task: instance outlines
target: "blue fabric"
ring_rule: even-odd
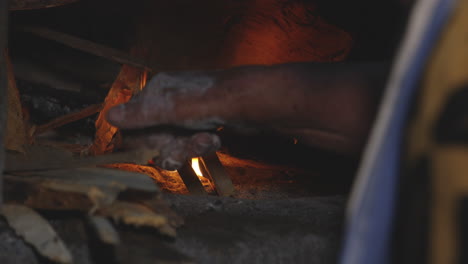
[[[396,199],[396,191],[400,166],[400,157],[402,146],[402,138],[408,113],[420,80],[424,67],[441,31],[451,12],[455,0],[439,0],[432,12],[432,18],[424,28],[423,38],[419,41],[417,50],[411,59],[406,72],[399,83],[397,100],[391,107],[392,114],[387,124],[382,141],[378,143],[378,149],[376,158],[370,170],[370,174],[365,185],[361,200],[348,215],[343,248],[340,260],[340,264],[385,264],[390,262],[390,243],[392,231]]]

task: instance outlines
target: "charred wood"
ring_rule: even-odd
[[[205,169],[208,176],[212,181],[215,187],[216,192],[221,196],[229,196],[233,195],[235,190],[232,181],[230,177],[227,173],[223,165],[220,161],[216,153],[210,155],[202,157],[202,165]]]
[[[45,28],[41,27],[29,26],[19,27],[20,31],[31,33],[38,36],[58,42],[68,46],[72,48],[76,49],[102,57],[119,63],[124,64],[143,69],[147,71],[153,71],[152,67],[146,64],[143,60],[130,55],[124,52],[99,44],[64,33],[59,32]]]
[[[181,167],[178,171],[179,174],[190,193],[190,194],[195,195],[206,195],[207,193],[198,177],[192,168],[190,162],[187,162],[186,164]]]
[[[7,74],[5,58],[7,46],[8,44],[7,40],[8,34],[8,6],[9,8],[8,1],[0,1],[0,206],[3,201],[3,181],[4,159],[4,145],[5,147],[4,139],[6,132],[7,103],[7,86],[8,88]]]
[[[19,91],[17,87],[12,65],[10,60],[8,54],[5,54],[5,59],[7,72],[8,86],[8,94],[7,98],[8,102],[7,117],[7,130],[5,142],[7,150],[11,150],[24,153],[25,152],[25,148],[29,141],[27,134],[27,129],[24,121],[22,108]]]
[[[68,138],[69,143],[90,144],[94,133],[94,129],[95,115],[91,113],[93,108],[97,108],[97,105],[101,104],[104,96],[93,93],[82,92],[80,93],[56,90],[46,86],[26,81],[19,79],[17,83],[19,88],[25,121],[30,126],[45,126],[38,130],[46,131],[50,124],[60,133],[49,133],[49,136],[59,137],[63,139]],[[73,122],[66,122],[67,118],[72,118]]]
[[[57,118],[45,124],[36,127],[35,131],[34,132],[35,135],[39,135],[49,130],[54,129],[78,120],[88,117],[97,113],[102,109],[102,104],[95,104],[90,106],[89,106],[84,109],[80,111],[68,114]]]
[[[97,155],[111,152],[120,144],[119,139],[119,129],[109,123],[106,118],[107,111],[111,108],[119,104],[127,102],[131,97],[142,89],[147,75],[145,70],[140,69],[127,65],[123,65],[119,74],[113,84],[109,92],[104,101],[104,105],[102,110],[99,114],[95,124],[96,130],[94,141],[92,146],[90,147],[89,152],[92,155]]]
[[[104,95],[119,72],[120,66],[118,63],[77,50],[27,33],[13,31],[11,35],[10,44],[10,54],[17,78],[32,83],[58,90],[72,91],[86,93],[93,93]]]

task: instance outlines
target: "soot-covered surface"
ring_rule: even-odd
[[[98,242],[86,228],[86,216],[77,214],[44,214],[58,234],[70,250],[76,263],[201,263],[205,264],[218,263],[298,263],[322,264],[335,263],[339,249],[345,198],[340,196],[282,199],[251,200],[225,197],[178,195],[165,195],[166,200],[172,204],[173,209],[185,219],[185,225],[178,229],[178,234],[175,240],[168,239],[144,229],[135,229],[118,226],[122,244],[113,249]],[[7,225],[4,221],[0,219],[0,263],[49,263],[43,258],[37,257],[31,247],[25,244]]]
[[[345,198],[340,196],[288,199],[251,200],[208,196],[167,195],[166,199],[173,205],[173,209],[185,218],[185,225],[178,230],[178,236],[174,244],[176,248],[199,263],[318,263],[322,264],[335,263],[340,244],[344,204]]]

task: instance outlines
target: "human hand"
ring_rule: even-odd
[[[205,155],[216,151],[221,145],[220,139],[214,132],[217,127],[224,124],[223,115],[217,100],[212,100],[217,81],[216,72],[209,73],[201,72],[183,72],[181,73],[159,73],[146,86],[142,92],[132,98],[128,103],[117,106],[109,110],[107,118],[110,123],[124,130],[124,145],[131,148],[149,148],[159,150],[160,156],[153,160],[158,167],[169,170],[174,170],[183,165],[186,160],[192,157]]]

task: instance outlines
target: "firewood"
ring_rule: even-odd
[[[153,71],[153,68],[146,64],[143,60],[126,53],[119,50],[104,46],[105,45],[98,44],[91,41],[82,39],[65,33],[59,32],[45,28],[41,27],[31,26],[25,26],[18,29],[24,32],[28,32],[46,39],[52,40],[60,43],[70,47],[76,49],[101,57],[114,61],[121,64],[128,65],[138,68],[143,69],[150,72]]]
[[[37,126],[34,132],[35,136],[39,135],[49,130],[55,129],[57,128],[76,121],[90,116],[102,110],[103,105],[101,104],[95,104],[87,107],[80,111],[73,113],[68,114],[57,118],[45,124]]]
[[[6,149],[20,152],[24,153],[28,140],[27,141],[26,127],[24,122],[21,103],[20,98],[19,91],[17,87],[12,65],[10,60],[8,54],[5,54],[5,58],[7,74],[8,82],[8,96],[7,127],[6,140],[5,138]]]
[[[227,173],[224,167],[221,163],[216,153],[201,158],[202,166],[204,166],[205,170],[208,174],[208,176],[212,181],[215,186],[216,192],[221,196],[229,196],[233,195],[235,190],[232,181],[230,177]]]
[[[195,195],[206,195],[207,193],[198,177],[191,167],[191,164],[192,163],[188,162],[182,166],[178,171],[179,174],[190,193],[190,194]]]
[[[2,200],[3,195],[2,186],[3,181],[4,159],[4,137],[6,133],[5,124],[6,126],[7,98],[7,79],[5,58],[4,56],[6,53],[6,49],[8,45],[7,39],[8,35],[8,5],[9,1],[0,1],[0,205],[2,204],[3,198]]]
[[[141,79],[146,79],[146,71],[139,69],[127,65],[123,65],[120,72],[113,84],[106,97],[103,108],[98,117],[95,124],[96,130],[95,138],[93,144],[89,150],[89,154],[93,155],[97,155],[112,152],[116,145],[114,140],[116,135],[118,134],[118,128],[107,122],[106,115],[109,109],[119,104],[127,102],[133,95],[142,89],[141,85],[145,82]]]

